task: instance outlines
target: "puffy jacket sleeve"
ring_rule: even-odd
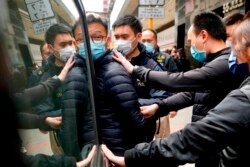
[[[226,98],[213,109],[209,113],[204,119],[187,125],[183,130],[174,133],[167,138],[155,140],[149,143],[144,143],[136,145],[136,147],[125,152],[125,161],[127,167],[134,166],[161,166],[164,164],[170,167],[180,165],[187,163],[192,163],[200,159],[214,155],[230,144],[240,143],[243,141],[247,142],[250,138],[246,138],[249,130],[250,118],[250,103],[248,98],[239,90],[235,90],[229,94]]]
[[[90,105],[90,102],[88,86],[88,79],[86,65],[85,61],[83,59],[76,57],[75,59],[76,61],[75,66],[71,70],[68,75],[63,87],[62,108],[62,116],[63,120],[60,129],[60,142],[65,154],[69,156],[74,156],[78,160],[82,159],[81,151],[85,144],[92,144],[95,138],[93,117],[92,112]]]
[[[128,124],[141,128],[145,125],[145,120],[141,114],[140,113],[139,105],[138,101],[138,97],[131,78],[125,70],[120,68],[124,68],[119,64],[115,62],[113,62],[112,68],[114,68],[107,73],[105,77],[105,92],[109,98],[111,98],[114,103],[115,106],[121,110],[120,113],[122,113],[125,118],[129,121]]]

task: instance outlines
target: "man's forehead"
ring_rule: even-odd
[[[142,38],[153,38],[154,36],[154,35],[151,31],[147,31],[147,30],[143,32],[142,33]]]
[[[114,32],[119,32],[117,31],[121,32],[121,31],[126,34],[134,33],[133,32],[133,31],[131,27],[127,25],[121,25],[123,26],[119,26],[114,28]]]
[[[71,38],[73,38],[71,34],[69,33],[59,33],[61,34],[57,34],[55,38],[55,40],[58,39]]]
[[[90,23],[92,24],[88,24],[88,29],[89,33],[105,33],[106,35],[106,29],[105,28],[102,24],[98,23]]]
[[[56,35],[54,43],[68,42],[73,40],[73,36],[72,38],[71,34],[67,33],[63,33],[65,34],[60,34]]]
[[[80,32],[76,34],[77,39],[78,38],[82,37],[82,32]]]
[[[100,34],[105,33],[100,30],[94,29],[91,30],[90,28],[89,33],[90,34]]]

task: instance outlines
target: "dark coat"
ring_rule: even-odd
[[[160,52],[159,46],[153,53],[151,57],[157,62],[159,63],[164,71],[174,72],[178,72],[179,71],[177,66],[174,60],[171,55],[168,54],[161,51]]]
[[[86,63],[84,59],[78,56],[75,56],[75,63],[67,76],[63,86],[62,97],[62,115],[63,121],[59,131],[57,132],[59,137],[60,143],[66,155],[73,156],[77,158],[78,160],[82,159],[81,152],[84,146],[90,145],[95,143],[95,135],[93,111],[91,110],[91,106],[89,94],[88,80],[87,69]]]
[[[62,91],[62,87],[60,86],[52,93],[50,97],[47,98],[41,102],[36,106],[33,108],[33,112],[36,114],[47,114],[51,116],[57,116],[61,115],[61,109]],[[47,80],[47,79],[52,77],[56,75],[59,75],[62,69],[62,67],[59,67],[55,65],[55,59],[54,55],[50,55],[47,60],[47,68],[48,68],[43,74],[41,77],[41,79],[37,84]]]
[[[134,81],[134,86],[136,87],[136,91],[138,95],[139,99],[140,105],[149,105],[154,103],[160,100],[161,99],[166,98],[172,95],[172,93],[168,92],[167,92],[164,90],[157,89],[153,88],[149,85],[135,78],[134,77],[133,83]],[[143,66],[154,71],[163,71],[162,67],[152,58],[151,57],[152,55],[146,51],[146,47],[143,44],[139,43],[138,44],[138,48],[140,52],[141,53],[137,56],[132,58],[131,60],[131,64],[139,66]]]
[[[135,144],[146,141],[146,123],[143,117],[139,111],[139,106],[137,93],[133,84],[131,76],[129,75],[121,65],[112,59],[112,53],[108,52],[108,53],[96,60],[94,64],[95,68],[95,73],[96,77],[95,84],[96,92],[95,90],[96,100],[96,110],[98,118],[98,128],[99,126],[98,134],[102,144],[103,143],[105,144],[117,155],[122,155],[126,149],[134,147]]]
[[[168,138],[158,139],[150,143],[138,144],[135,148],[125,152],[125,161],[127,167],[134,166],[162,166],[166,165],[171,167],[185,164],[186,163],[192,163],[197,162],[217,154],[224,148],[231,146],[238,147],[237,151],[238,155],[230,160],[230,164],[226,162],[227,158],[231,158],[229,154],[223,157],[220,166],[227,167],[233,167],[246,166],[249,162],[249,155],[250,145],[249,143],[250,137],[249,133],[250,129],[250,78],[248,78],[241,88],[234,90],[227,95],[215,108],[211,110],[206,117],[196,122],[189,124],[182,130],[172,134]]]
[[[47,98],[60,86],[61,86],[61,81],[56,77],[52,77],[38,85],[31,88],[28,88],[21,92],[17,93],[13,96],[13,99],[18,110],[17,117],[18,128],[29,129],[33,129],[38,128],[44,130],[51,130],[51,126],[50,128],[46,123],[45,125],[45,119],[47,116],[46,114],[42,115],[34,114],[35,113],[30,113],[31,107],[37,105],[41,101]]]
[[[228,60],[231,50],[230,48],[226,48],[216,53],[207,56],[208,58],[206,64],[199,68],[185,72],[174,73],[164,72],[157,72],[151,71],[142,67],[137,68],[134,73],[137,77],[151,86],[171,91],[179,92],[183,91],[182,93],[178,93],[160,102],[159,101],[160,109],[157,114],[162,116],[167,114],[170,111],[176,111],[185,107],[192,106],[193,104],[193,110],[192,121],[196,121],[206,116],[207,112],[218,104],[231,90],[235,89],[239,86],[243,79],[237,77],[230,72],[228,65]]]

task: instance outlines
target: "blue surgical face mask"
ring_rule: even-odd
[[[206,52],[204,51],[198,51],[196,47],[192,45],[190,49],[192,57],[198,61],[202,63],[204,63],[204,62],[206,58]]]
[[[94,43],[92,42],[90,43],[92,56],[94,61],[98,59],[100,57],[106,53],[105,42],[98,43]],[[79,51],[79,55],[83,57],[84,58],[86,57],[85,46],[84,48],[84,43],[79,43],[81,44],[78,44]]]
[[[79,43],[78,46],[79,51],[78,49],[78,51],[79,55],[83,57],[84,58],[86,58],[85,50],[84,43]]]
[[[237,57],[235,53],[236,52],[231,51],[230,58],[229,56],[228,62],[229,68],[230,70],[233,74],[241,77],[244,77],[250,74],[249,73],[248,63],[243,63],[237,64]]]
[[[154,53],[155,49],[154,50],[154,45],[151,43],[146,42],[146,43],[143,44],[146,46],[146,50],[149,52]]]

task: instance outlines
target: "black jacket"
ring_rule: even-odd
[[[52,93],[50,97],[47,98],[41,102],[36,106],[33,108],[33,112],[36,114],[47,114],[51,116],[57,116],[61,115],[61,109],[62,91],[62,87],[60,86]],[[41,83],[41,82],[45,81],[49,78],[53,77],[55,75],[59,75],[63,67],[59,67],[55,65],[55,57],[54,55],[50,55],[47,60],[47,70],[45,71],[41,77],[41,79],[37,84]]]
[[[75,58],[75,63],[74,65],[68,74],[66,79],[63,85],[62,98],[62,115],[63,121],[59,131],[57,131],[59,138],[60,143],[66,155],[73,156],[80,160],[83,158],[81,154],[83,147],[90,144],[90,145],[95,143],[95,137],[94,120],[93,115],[90,104],[88,81],[87,68],[85,60],[77,55],[73,58]]]
[[[10,107],[11,110],[10,113],[13,112],[18,115],[17,118],[17,128],[24,128],[22,129],[31,128],[39,128],[48,127],[44,123],[45,116],[37,115],[28,113],[24,112],[24,111],[37,104],[42,100],[46,98],[52,94],[61,84],[60,80],[56,77],[52,77],[38,85],[34,87],[29,88],[19,93],[17,93],[12,96],[12,100],[14,103],[16,108],[14,109]],[[19,152],[21,159],[22,157],[23,166],[29,167],[48,167],[46,166],[55,167],[65,167],[69,166],[76,167],[76,158],[63,155],[46,155],[42,154],[32,155],[23,154]],[[18,166],[22,166],[19,162],[13,162],[18,164]],[[20,138],[18,135],[17,137],[19,140]],[[13,138],[9,140],[14,140]],[[11,118],[14,120],[14,117]],[[12,137],[16,136],[11,136]]]
[[[136,94],[137,93],[139,98],[139,102],[141,106],[148,105],[150,105],[161,100],[165,98],[167,98],[173,94],[164,90],[154,88],[147,84],[146,84],[135,77],[133,77],[133,82],[135,86],[136,90]],[[138,48],[140,52],[140,54],[135,57],[134,56],[131,60],[131,64],[145,67],[152,70],[153,71],[163,71],[162,66],[152,58],[150,53],[146,51],[146,47],[142,44],[138,42]],[[160,117],[155,116],[147,119],[148,127],[147,132],[148,136],[147,138],[147,142],[153,140],[156,130],[156,120]]]
[[[142,115],[140,114],[139,109],[138,97],[130,75],[129,75],[121,65],[112,59],[112,52],[107,52],[106,54],[98,59],[94,61],[96,79],[95,82],[96,106],[96,110],[98,119],[97,123],[99,128],[98,133],[100,139],[102,143],[106,144],[116,155],[122,155],[126,149],[134,147],[138,143],[146,141],[146,123]]]
[[[247,78],[240,89],[234,90],[227,95],[215,108],[211,110],[205,118],[196,122],[189,124],[182,130],[172,134],[166,139],[158,139],[150,143],[138,144],[135,148],[125,152],[125,161],[127,167],[134,166],[145,166],[143,167],[152,166],[175,166],[187,163],[193,163],[214,155],[220,152],[224,148],[231,146],[237,147],[238,156],[229,163],[225,163],[229,155],[223,156],[223,160],[220,166],[231,167],[248,166],[249,162],[249,157],[250,143],[249,145],[250,135],[249,133],[250,129],[250,78]]]
[[[157,114],[162,116],[167,114],[170,111],[176,111],[185,107],[192,106],[193,104],[193,110],[192,121],[196,121],[206,116],[207,112],[218,104],[231,90],[235,89],[239,86],[243,79],[235,76],[231,73],[228,67],[228,58],[230,54],[231,50],[229,47],[217,52],[218,53],[209,54],[206,63],[200,68],[199,68],[185,72],[176,73],[162,72],[155,72],[145,68],[141,67],[135,69],[133,73],[136,76],[147,84],[151,86],[171,91],[179,92],[183,91],[182,93],[178,93],[160,102],[159,101],[160,109]]]
[[[168,54],[161,51],[160,50],[158,46],[153,53],[151,57],[157,62],[159,63],[164,71],[174,72],[178,72],[179,71],[177,66],[174,60],[171,55]]]
[[[172,95],[173,94],[164,90],[153,88],[149,85],[148,85],[141,81],[135,78],[134,79],[133,81],[136,88],[136,91],[138,95],[139,99],[140,105],[149,105],[160,100],[164,98],[166,98]],[[152,70],[153,71],[163,71],[163,70],[160,64],[159,64],[152,58],[151,57],[152,55],[146,51],[146,47],[143,44],[139,43],[138,44],[138,48],[140,52],[141,53],[137,56],[132,58],[131,60],[131,64],[145,67]]]
[[[36,105],[43,100],[47,98],[60,86],[61,86],[61,81],[56,77],[52,77],[38,85],[30,88],[28,88],[21,92],[17,93],[13,95],[13,100],[19,112],[17,114],[17,118],[18,128],[25,129],[33,129],[38,128],[44,130],[51,130],[51,128],[47,125],[46,125],[44,121],[47,116],[46,114],[42,115],[40,115],[34,114],[30,112],[31,108]]]

